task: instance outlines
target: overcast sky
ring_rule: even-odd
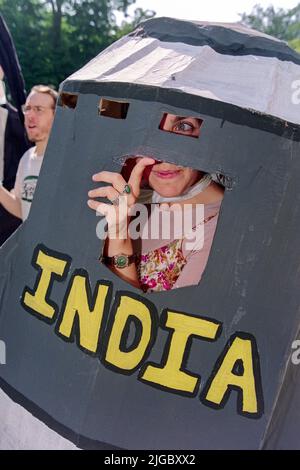
[[[270,5],[287,9],[295,7],[299,2],[299,0],[262,0],[258,1],[246,0],[208,0],[204,1],[198,0],[137,0],[133,7],[128,10],[132,12],[135,8],[139,7],[156,11],[157,16],[168,16],[176,18],[209,21],[215,21],[234,22],[239,20],[239,13],[245,12],[250,13],[254,5],[258,3],[264,8]]]

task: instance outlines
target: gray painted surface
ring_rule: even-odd
[[[216,51],[222,54],[243,55],[253,54],[258,56],[267,57],[276,57],[284,61],[290,61],[299,64],[300,62],[299,54],[290,48],[286,42],[252,29],[240,23],[217,23],[177,20],[173,18],[164,17],[162,18],[153,18],[142,23],[138,29],[130,35],[134,37],[152,37],[164,42],[181,42],[192,45],[209,45]]]
[[[275,402],[299,319],[299,269],[300,249],[297,241],[300,209],[298,190],[299,160],[299,143],[271,133],[235,124],[202,114],[199,100],[199,114],[205,120],[200,140],[189,139],[156,130],[162,111],[187,116],[191,111],[156,102],[131,101],[127,120],[117,120],[97,116],[98,95],[80,95],[76,110],[58,108],[54,126],[29,219],[1,251],[1,339],[6,340],[8,361],[0,371],[3,380],[65,427],[86,438],[126,448],[259,448]],[[53,283],[50,298],[61,306],[70,276],[75,269],[83,268],[88,272],[92,290],[97,280],[110,280],[113,285],[113,296],[120,290],[138,292],[97,263],[101,246],[95,235],[96,217],[86,206],[87,192],[91,185],[90,178],[93,173],[102,169],[119,170],[120,166],[112,161],[114,157],[134,153],[141,148],[174,162],[208,171],[220,171],[233,178],[233,189],[226,191],[217,230],[205,275],[199,286],[145,296],[156,306],[159,315],[166,308],[215,319],[223,323],[223,332],[214,344],[194,338],[188,361],[188,369],[201,375],[201,390],[211,374],[214,364],[230,336],[237,331],[248,332],[256,338],[260,359],[265,407],[265,412],[260,419],[250,419],[237,413],[237,393],[233,391],[223,410],[214,410],[202,404],[197,397],[189,398],[156,389],[137,380],[138,373],[126,376],[107,369],[101,362],[55,334],[54,328],[25,311],[19,303],[25,285],[33,288],[37,274],[30,261],[38,244],[72,257],[72,262],[67,281]],[[160,329],[148,360],[159,363],[166,340],[166,332]]]
[[[298,238],[300,226],[299,162],[299,128],[288,123],[218,102],[177,92],[124,84],[97,84],[65,82],[64,90],[80,92],[76,110],[58,107],[52,132],[29,219],[0,250],[0,337],[7,345],[7,364],[0,367],[1,386],[7,394],[58,433],[82,447],[108,447],[159,449],[248,449],[285,447],[282,431],[289,437],[299,422],[291,407],[284,423],[280,410],[296,404],[295,386],[288,367],[292,343],[299,329],[300,248]],[[226,191],[209,261],[200,285],[174,291],[152,294],[143,294],[116,277],[97,261],[102,246],[94,233],[99,220],[86,204],[92,174],[102,170],[120,171],[119,157],[139,153],[150,155],[186,166],[225,174],[233,184]],[[119,291],[125,291],[150,301],[160,318],[165,308],[222,322],[222,334],[214,343],[193,338],[186,365],[188,370],[201,376],[200,389],[195,397],[188,397],[155,388],[138,380],[139,371],[125,375],[110,369],[99,360],[56,334],[55,327],[59,321],[62,303],[73,272],[79,269],[87,270],[92,293],[98,280],[110,281],[112,294],[106,326],[113,314],[111,307]],[[237,412],[237,391],[232,391],[223,409],[215,410],[198,399],[229,339],[237,331],[254,336],[258,348],[264,404],[263,415],[254,420]],[[41,245],[70,257],[71,263],[65,281],[53,283],[49,297],[60,307],[58,318],[52,325],[25,310],[19,302],[25,287],[34,288],[38,273],[31,263],[36,246]],[[199,140],[160,131],[158,127],[163,111],[181,115],[199,115],[204,121]],[[130,102],[127,120],[117,120],[98,116],[97,107],[100,97],[122,97]],[[160,364],[169,333],[158,326],[155,342],[146,360]],[[294,397],[287,403],[287,395],[279,393],[284,382]],[[107,329],[101,332],[101,344],[107,339]],[[295,439],[290,441],[296,447],[300,447]],[[276,434],[276,442],[269,437]]]

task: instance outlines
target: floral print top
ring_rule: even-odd
[[[137,257],[136,266],[141,289],[145,292],[155,292],[171,290],[178,279],[184,267],[188,261],[188,255],[184,256],[183,249],[183,244],[184,238],[176,239],[161,247],[149,251],[145,254],[142,254]],[[205,224],[215,217],[218,213],[215,213],[205,218],[198,226]],[[197,226],[193,228],[196,230]]]
[[[182,239],[175,240],[164,246],[139,256],[137,262],[137,268],[139,280],[142,289],[146,292],[155,292],[169,290],[173,287],[187,261],[182,252]]]

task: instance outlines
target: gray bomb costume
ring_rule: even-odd
[[[283,42],[238,25],[199,23],[160,18],[146,21],[134,32],[118,41],[63,83],[55,120],[29,218],[0,252],[0,338],[7,345],[7,365],[0,366],[1,388],[13,402],[17,402],[54,431],[82,448],[168,449],[225,449],[298,448],[300,370],[289,359],[299,328],[300,279],[299,120],[299,107],[292,101],[294,81],[300,76],[300,57]],[[96,261],[102,244],[95,235],[95,225],[99,220],[86,204],[91,175],[102,170],[120,171],[123,156],[143,154],[205,171],[224,175],[226,189],[213,245],[204,275],[199,285],[145,296]],[[159,130],[163,113],[200,117],[203,121],[199,139],[192,139]],[[100,100],[122,107],[119,117],[98,113]]]

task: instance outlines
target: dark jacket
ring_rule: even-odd
[[[21,157],[29,147],[29,144],[25,136],[24,128],[17,111],[11,104],[1,105],[8,110],[7,122],[5,132],[4,155],[4,173],[3,186],[10,191],[14,186],[17,169]],[[0,204],[0,247],[4,242],[14,231],[20,224],[21,220],[11,215]]]

